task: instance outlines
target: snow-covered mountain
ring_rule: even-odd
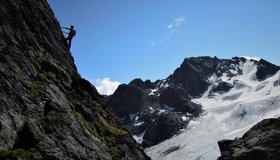
[[[188,127],[186,127],[185,131],[159,144],[146,149],[146,153],[153,159],[159,159],[166,160],[170,159],[183,160],[193,160],[198,159],[213,160],[217,158],[220,154],[217,141],[224,139],[233,139],[242,135],[258,122],[266,118],[279,117],[280,113],[280,71],[274,74],[257,76],[260,68],[265,66],[257,64],[263,63],[247,59],[245,60],[233,65],[233,68],[219,75],[217,73],[213,73],[208,79],[209,85],[201,97],[193,98],[192,101],[198,104],[201,104],[204,111],[201,116],[190,121]],[[216,89],[221,87],[221,86],[228,86],[223,90]]]
[[[231,59],[219,59],[216,57],[193,57],[185,59],[183,63],[170,76],[163,80],[152,82],[148,80],[144,82],[140,79],[135,79],[127,85],[120,85],[114,94],[107,99],[112,108],[121,119],[134,138],[145,147],[151,147],[146,149],[146,153],[153,159],[174,159],[178,160],[207,159],[207,160],[216,159],[220,155],[217,141],[224,139],[232,139],[243,134],[255,124],[264,118],[277,117],[280,112],[280,88],[279,84],[280,72],[280,67],[263,60],[256,60],[240,57],[235,57]]]

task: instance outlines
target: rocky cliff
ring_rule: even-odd
[[[149,159],[126,130],[121,125],[94,87],[86,80],[80,77],[75,66],[73,59],[64,41],[60,26],[49,6],[46,0],[0,0],[0,159],[93,159]]]
[[[216,95],[221,95],[235,88],[242,88],[244,84],[240,81],[229,82],[230,80],[243,75],[248,74],[248,70],[256,67],[256,75],[254,79],[261,81],[275,74],[280,68],[280,67],[270,63],[262,59],[258,61],[241,57],[234,57],[231,59],[220,59],[216,57],[191,57],[185,59],[181,65],[169,76],[165,79],[152,82],[148,80],[143,82],[141,79],[135,79],[128,84],[120,85],[113,95],[108,98],[108,102],[112,107],[112,108],[123,122],[128,130],[133,134],[135,139],[145,147],[148,147],[156,144],[171,137],[182,129],[184,129],[193,118],[198,117],[202,111],[202,106],[193,102],[192,99],[206,95],[210,98]],[[225,100],[229,100],[234,97],[224,97]],[[247,66],[249,63],[252,67]],[[235,98],[239,98],[236,94]]]
[[[275,119],[266,119],[260,122],[254,126],[240,138],[237,138],[233,140],[223,140],[218,142],[221,152],[221,157],[217,160],[279,160],[280,156],[280,118]]]

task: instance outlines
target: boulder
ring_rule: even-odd
[[[223,140],[218,142],[220,149],[221,153],[221,157],[217,158],[220,160],[245,160],[243,159],[250,160],[276,160],[280,159],[280,118],[275,119],[273,118],[271,119],[266,119],[258,123],[254,126],[240,138],[236,138],[233,140]]]

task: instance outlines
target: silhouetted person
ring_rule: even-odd
[[[76,35],[76,30],[75,32],[74,27],[72,24],[70,28],[65,27],[61,27],[70,31],[68,32],[70,33],[64,32],[64,33],[68,34],[68,37],[65,39],[69,46],[70,49],[71,45],[71,42],[73,37]]]

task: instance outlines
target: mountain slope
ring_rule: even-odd
[[[146,153],[153,159],[191,159],[210,159],[208,160],[216,159],[220,155],[218,147],[217,141],[224,139],[231,139],[242,136],[247,131],[255,124],[263,119],[268,118],[279,117],[280,113],[280,85],[279,87],[280,75],[279,66],[276,66],[264,60],[259,61],[240,58],[234,58],[231,60],[217,60],[217,68],[214,72],[210,72],[206,77],[207,86],[201,92],[193,92],[196,93],[192,99],[193,103],[201,104],[204,112],[201,116],[190,121],[188,126],[184,132],[146,150]],[[204,62],[204,63],[211,62],[211,59]],[[197,93],[201,95],[197,97]],[[197,58],[201,60],[203,58]]]
[[[0,0],[0,102],[0,159],[95,159],[149,159],[125,129],[121,127],[121,124],[113,114],[102,98],[88,81],[80,77],[78,73],[72,57],[64,40],[59,24],[55,18],[46,0]]]

